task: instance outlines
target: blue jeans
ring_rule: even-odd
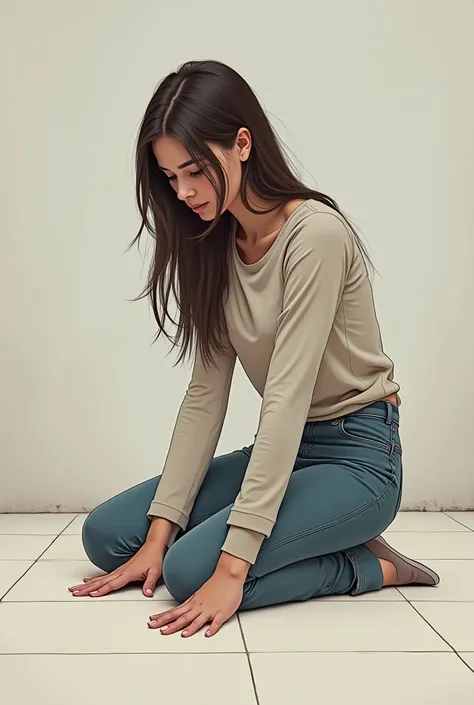
[[[293,601],[300,601],[324,595],[347,594],[354,595],[380,589],[384,583],[379,561],[363,544],[383,532],[392,522],[399,508],[401,496],[402,466],[398,408],[389,402],[377,402],[352,414],[329,421],[308,422],[305,426],[291,478],[271,536],[264,540],[255,564],[251,566],[245,585],[241,609],[249,609]],[[181,532],[164,557],[163,581],[175,599],[182,602],[195,592],[214,572],[228,528],[226,523],[233,503],[239,491],[252,451],[252,446],[213,459],[196,500],[186,532]],[[91,513],[84,525],[83,541],[86,552],[92,562],[105,571],[110,572],[129,560],[145,541],[150,522],[146,514],[160,479],[156,477],[133,487],[102,504]]]

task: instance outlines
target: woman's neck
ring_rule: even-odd
[[[286,222],[295,209],[305,201],[301,199],[292,199],[268,214],[262,215],[252,214],[244,205],[229,209],[237,220],[238,226],[236,233],[236,243],[241,258],[245,264],[252,264],[260,260],[272,246]],[[259,204],[259,208],[263,210],[265,206]],[[254,201],[249,202],[254,206]],[[270,207],[267,203],[266,208]]]
[[[251,246],[256,245],[258,241],[271,235],[280,229],[288,217],[285,212],[285,204],[280,205],[274,210],[269,213],[255,214],[247,209],[239,196],[234,202],[229,209],[232,214],[239,223],[239,239],[245,241]],[[251,206],[257,210],[265,211],[276,204],[264,201],[253,195],[249,195],[249,201]]]

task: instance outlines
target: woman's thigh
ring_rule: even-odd
[[[344,418],[306,425],[296,465],[297,470],[293,473],[271,536],[264,542],[251,573],[255,576],[263,575],[297,561],[333,553],[360,545],[380,534],[393,521],[400,504],[402,477],[401,447],[398,429],[398,410],[390,404],[376,403]]]
[[[251,571],[252,577],[259,577],[293,563],[307,559],[334,553],[360,545],[382,533],[393,520],[398,509],[399,489],[396,482],[387,482],[382,485],[372,483],[370,475],[351,472],[345,466],[331,465],[308,466],[293,473],[276,524],[270,537],[264,541],[256,562]]]

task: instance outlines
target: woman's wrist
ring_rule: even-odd
[[[251,563],[229,553],[222,551],[216,568],[216,573],[224,573],[229,576],[243,581],[244,583],[251,565]]]
[[[161,517],[153,517],[150,525],[146,539],[146,543],[152,543],[160,546],[165,549],[170,538],[174,524],[168,520]]]

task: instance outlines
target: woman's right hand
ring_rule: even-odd
[[[162,543],[147,540],[134,556],[128,561],[111,573],[95,578],[85,578],[83,583],[69,588],[73,596],[80,597],[88,596],[93,597],[100,597],[119,589],[134,581],[144,581],[143,594],[147,597],[153,597],[155,586],[161,575],[164,553],[164,548]]]

